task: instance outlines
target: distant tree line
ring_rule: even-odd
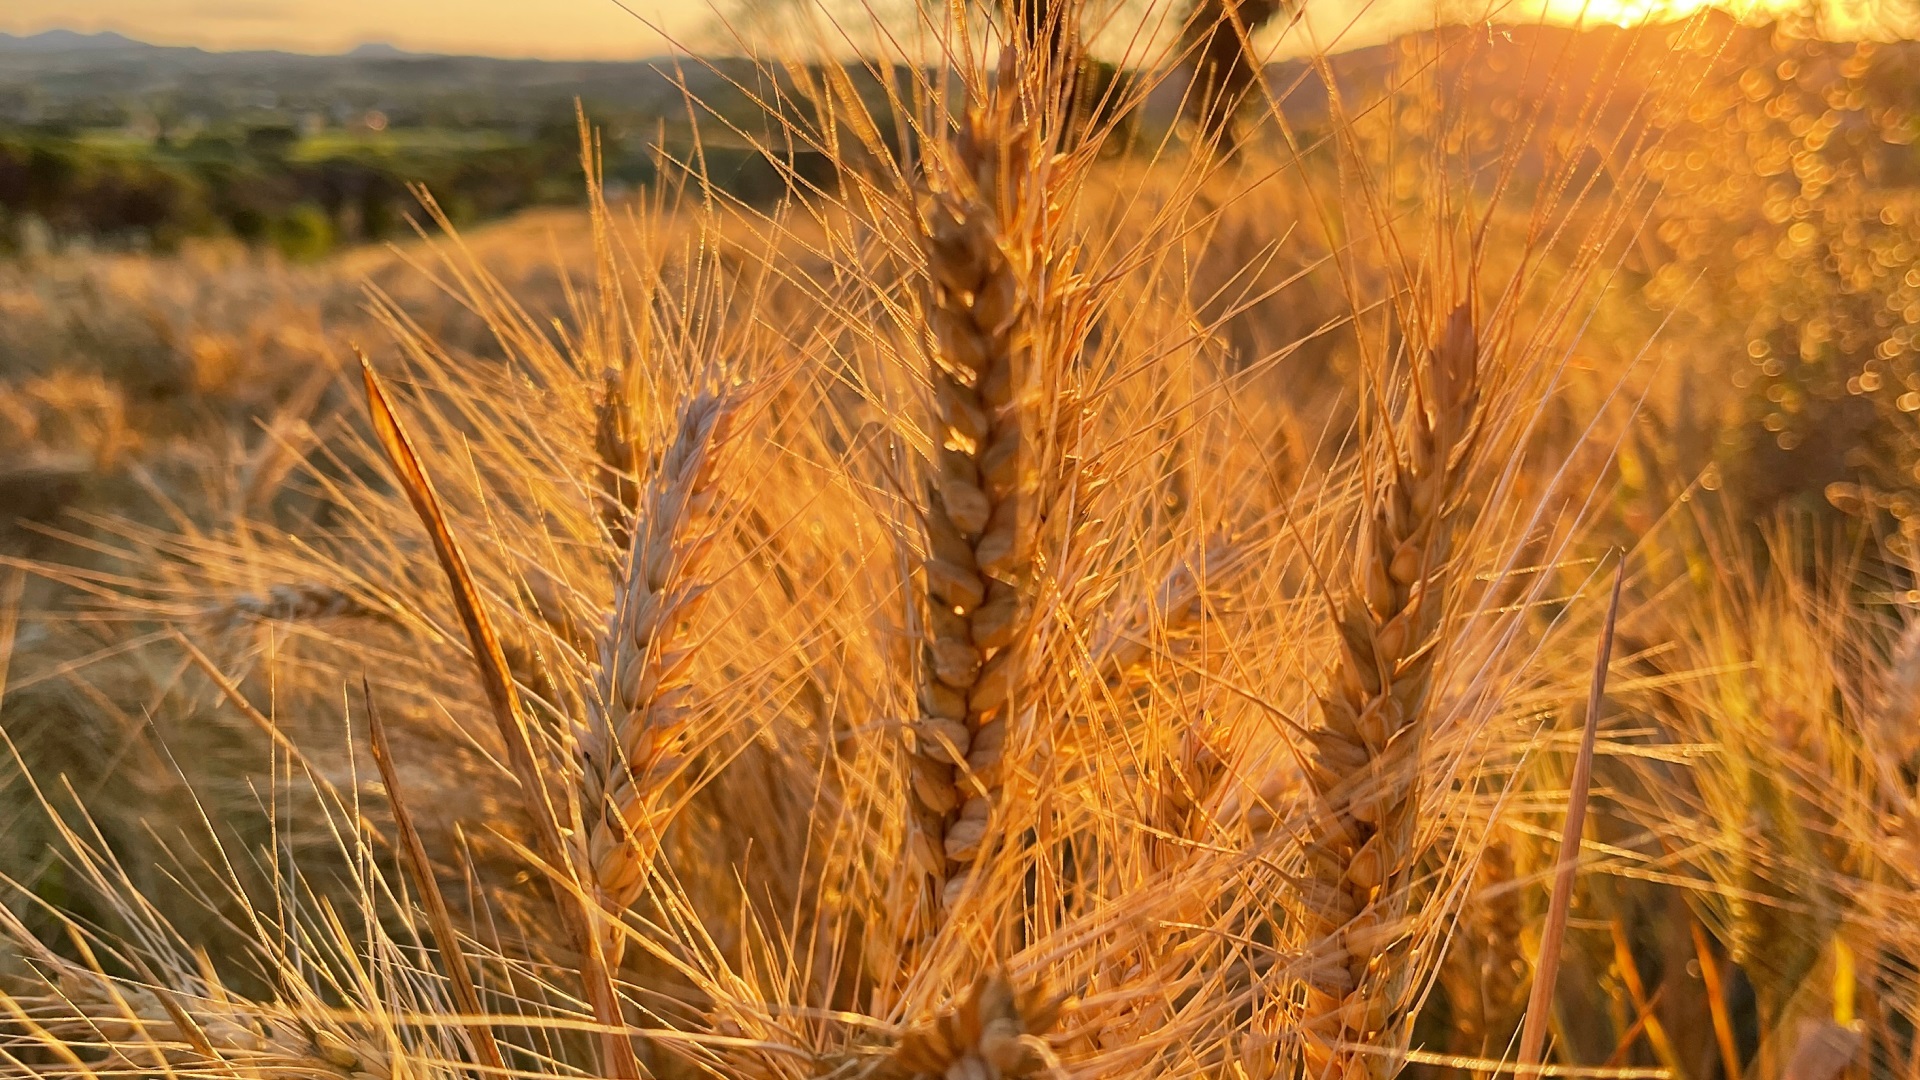
[[[456,224],[471,223],[536,205],[577,202],[586,191],[580,175],[578,130],[569,117],[544,126],[530,137],[511,136],[479,146],[432,138],[434,132],[390,132],[386,138],[359,143],[338,137],[312,143],[293,127],[262,127],[225,135],[201,135],[184,142],[103,137],[85,132],[0,129],[0,251],[18,251],[34,232],[54,243],[84,242],[99,247],[167,250],[190,236],[226,236],[279,249],[292,258],[316,258],[340,244],[382,240],[405,233],[407,216],[420,210],[410,184],[424,185]],[[750,152],[708,147],[703,156],[715,184],[735,196],[755,202],[776,195],[786,187],[777,169]],[[655,181],[656,164],[645,144],[650,139],[603,139],[606,178],[616,185],[637,186]]]

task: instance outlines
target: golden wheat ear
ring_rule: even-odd
[[[1204,713],[1180,734],[1176,748],[1161,761],[1152,785],[1151,818],[1155,833],[1151,847],[1152,859],[1156,869],[1167,871],[1178,867],[1205,838],[1212,824],[1213,805],[1228,775],[1228,762],[1219,751],[1220,735],[1212,730]]]
[[[996,969],[981,974],[954,1005],[925,1023],[909,1030],[886,1060],[884,1075],[892,1080],[942,1080],[946,1078],[1000,1077],[1014,1080],[1056,1074],[1060,1069],[1042,1035],[1054,1026],[1065,1000],[1040,987],[1018,988],[1006,971]]]
[[[1345,1080],[1385,1077],[1396,1073],[1405,1032],[1406,973],[1390,949],[1408,934],[1408,874],[1416,860],[1417,793],[1428,718],[1427,710],[1450,579],[1456,503],[1467,467],[1462,450],[1476,424],[1479,394],[1478,344],[1469,306],[1460,305],[1422,358],[1402,447],[1392,454],[1374,502],[1351,591],[1335,614],[1341,649],[1320,707],[1320,723],[1307,734],[1311,747],[1306,774],[1320,801],[1305,854],[1307,881],[1300,900],[1316,958],[1307,981],[1303,1033],[1309,1075]]]
[[[410,1063],[390,1034],[354,1015],[338,1016],[277,1002],[257,1002],[237,996],[216,983],[185,989],[108,977],[93,968],[57,957],[30,939],[16,920],[0,917],[0,941],[33,957],[30,984],[15,992],[0,988],[0,1035],[10,1047],[0,1074],[45,1077],[244,1075],[269,1080],[390,1080],[407,1074]],[[22,1068],[34,1051],[49,1055],[48,1064]]]
[[[920,681],[920,717],[913,726],[908,762],[911,859],[926,876],[931,920],[936,925],[966,889],[991,834],[1014,704],[1027,694],[1030,632],[1036,592],[1034,568],[1044,501],[1060,461],[1050,422],[1058,403],[1049,399],[1075,343],[1073,317],[1060,310],[1065,271],[1054,245],[1048,154],[1037,145],[1035,124],[1017,117],[1012,91],[1004,84],[986,106],[970,111],[956,146],[946,187],[933,195],[926,216],[927,317],[936,347],[931,475],[926,490],[925,643]]]
[[[709,554],[720,532],[726,485],[721,482],[742,415],[746,392],[735,390],[697,394],[683,404],[674,436],[638,496],[612,610],[598,640],[592,686],[582,692],[588,704],[587,726],[580,743],[581,803],[592,879],[610,912],[624,911],[640,895],[666,823],[665,794],[687,761],[687,729],[694,691],[691,670],[696,648],[692,625],[708,593]]]

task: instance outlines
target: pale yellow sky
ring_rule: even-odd
[[[281,48],[307,52],[336,52],[372,40],[420,50],[514,56],[629,58],[657,55],[677,44],[700,50],[727,43],[712,0],[0,0],[0,30],[18,33],[61,27],[86,31],[110,29],[156,43],[198,45],[214,49]],[[1626,22],[1683,16],[1715,0],[1307,0],[1308,20],[1274,43],[1280,54],[1298,53],[1318,44],[1360,45],[1433,24],[1435,7],[1462,15],[1491,12],[1499,21],[1530,21],[1544,15],[1551,21]],[[1165,0],[1117,0],[1118,21],[1162,23]],[[860,10],[893,5],[886,0],[824,0],[842,13],[841,26],[861,22]],[[1717,0],[1726,6],[1780,8],[1800,0]],[[1880,5],[1885,0],[1816,0],[1832,9]],[[1127,52],[1132,30],[1109,23],[1117,52]],[[902,26],[889,26],[890,32],[912,34],[913,15],[905,14]],[[719,0],[739,11],[744,0]]]
[[[21,34],[60,26],[83,31],[112,30],[155,43],[198,45],[214,49],[281,48],[309,52],[336,52],[370,40],[433,51],[526,56],[619,58],[659,54],[669,47],[660,35],[613,0],[0,0],[0,30]],[[702,32],[712,21],[712,6],[695,0],[624,0],[626,7],[666,28],[675,37]]]

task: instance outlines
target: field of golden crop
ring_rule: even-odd
[[[768,207],[733,204],[689,155],[660,189],[610,201],[585,174],[589,211],[548,211],[456,236],[426,206],[418,241],[305,266],[211,244],[164,256],[42,255],[0,270],[0,1077],[291,1080],[553,1077],[859,1078],[1569,1076],[1839,1080],[1920,1072],[1920,129],[1920,53],[1907,43],[1829,43],[1717,18],[1617,32],[1467,26],[1272,69],[1230,122],[1203,90],[1177,126],[1151,119],[1189,71],[1175,52],[1132,57],[1123,80],[1082,78],[1070,4],[1044,27],[972,19],[939,65],[879,68],[892,102],[823,65],[792,64],[758,127],[715,117],[727,138],[827,153],[836,176]]]

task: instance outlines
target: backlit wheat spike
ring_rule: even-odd
[[[624,551],[630,545],[632,520],[641,493],[635,477],[636,451],[629,386],[630,380],[626,373],[610,371],[604,377],[601,397],[596,409],[594,447],[597,460],[594,496],[596,511],[615,549]]]
[[[684,763],[684,735],[692,689],[689,671],[694,649],[687,629],[707,594],[706,557],[717,534],[716,513],[721,491],[716,481],[741,403],[739,396],[705,393],[685,403],[676,433],[640,497],[613,611],[599,641],[593,686],[588,693],[588,725],[582,739],[582,811],[593,878],[612,910],[624,909],[637,897],[658,844],[662,791]]]
[[[1455,309],[1419,370],[1405,437],[1377,494],[1358,563],[1356,584],[1337,616],[1341,650],[1312,732],[1308,778],[1321,798],[1306,856],[1307,885],[1301,901],[1318,960],[1307,982],[1304,1039],[1309,1077],[1348,1080],[1390,1076],[1400,1067],[1397,1052],[1405,1035],[1403,974],[1388,949],[1405,935],[1405,873],[1414,859],[1415,796],[1427,722],[1428,697],[1445,603],[1461,451],[1472,431],[1479,394],[1476,332],[1467,305]]]
[[[1163,761],[1152,788],[1153,862],[1159,870],[1172,870],[1204,839],[1211,824],[1211,806],[1227,775],[1227,764],[1211,741],[1204,714],[1199,722],[1181,734],[1177,749]]]
[[[1504,837],[1490,838],[1476,866],[1474,895],[1461,915],[1460,927],[1449,947],[1439,977],[1448,996],[1453,1025],[1452,1044],[1456,1053],[1483,1057],[1497,1053],[1516,1025],[1526,1000],[1526,964],[1520,949],[1525,922],[1512,847]]]
[[[926,641],[920,689],[921,716],[913,728],[909,762],[912,858],[929,880],[932,901],[944,910],[957,898],[982,852],[995,808],[1013,703],[1023,695],[1047,439],[1050,354],[1074,339],[1069,328],[1048,325],[1060,285],[1050,249],[1053,213],[1047,203],[1048,162],[1031,123],[1016,118],[1009,86],[1004,85],[985,110],[971,110],[955,149],[956,175],[946,190],[935,192],[927,217],[928,314],[939,351],[932,375],[935,397],[933,474],[927,485]]]
[[[262,593],[241,594],[206,608],[202,614],[206,619],[237,625],[246,621],[305,622],[341,618],[387,619],[387,614],[369,606],[343,589],[318,582],[277,583]]]
[[[1089,650],[1094,669],[1107,686],[1118,689],[1130,672],[1150,660],[1160,642],[1202,621],[1210,589],[1209,576],[1229,574],[1241,549],[1223,537],[1217,537],[1195,557],[1184,558],[1163,576],[1150,601],[1138,602],[1106,621],[1094,635]]]
[[[1220,756],[1209,718],[1203,713],[1180,734],[1177,743],[1144,780],[1144,842],[1148,868],[1158,874],[1156,888],[1179,895],[1178,878],[1196,866],[1214,830],[1216,801],[1228,777],[1227,761]],[[1163,908],[1130,949],[1115,948],[1104,963],[1113,985],[1124,986],[1186,968],[1209,947],[1204,935],[1193,935],[1187,927],[1204,922],[1203,909],[1215,898],[1213,889],[1183,896],[1183,906]],[[1166,1026],[1173,1008],[1167,994],[1147,994],[1127,1003],[1113,1022],[1098,1024],[1095,1037],[1103,1047],[1119,1047]]]
[[[1041,1037],[1056,1022],[1062,1002],[1038,987],[1020,991],[1003,971],[993,971],[979,976],[954,1007],[906,1033],[887,1060],[884,1075],[891,1080],[1008,1080],[1049,1075],[1058,1072],[1049,1049]]]
[[[125,1074],[234,1075],[275,1080],[390,1080],[401,1072],[373,1033],[357,1031],[276,1005],[258,1005],[221,992],[217,997],[169,993],[167,1001],[148,987],[102,977],[77,966],[63,964],[57,975],[57,987],[49,984],[43,992],[13,999],[47,1035],[61,1040],[89,1061],[86,1068],[95,1075]]]

